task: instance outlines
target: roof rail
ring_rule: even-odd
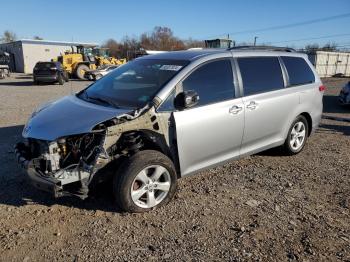
[[[268,46],[235,46],[227,49],[228,50],[260,50],[277,51],[294,52],[296,52],[296,50],[292,48],[286,47]]]

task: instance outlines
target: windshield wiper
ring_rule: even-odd
[[[116,108],[119,108],[119,106],[115,103],[112,101],[108,100],[98,97],[92,97],[88,96],[88,99],[91,100],[97,101],[108,105],[112,106]]]
[[[110,100],[105,99],[98,97],[92,97],[88,95],[86,91],[83,92],[87,100],[92,101],[90,100],[94,101],[98,101],[98,102],[112,106],[116,108],[119,108],[119,106],[114,102]]]

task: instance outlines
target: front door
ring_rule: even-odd
[[[178,150],[181,172],[182,176],[187,175],[208,167],[216,165],[239,156],[240,148],[243,136],[244,120],[244,108],[242,98],[235,98],[235,87],[231,59],[227,58],[208,62],[196,69],[182,82],[183,91],[194,90],[199,96],[199,102],[196,106],[179,111],[174,112]]]

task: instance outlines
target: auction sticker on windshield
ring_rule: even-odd
[[[179,65],[162,65],[160,68],[160,70],[165,70],[174,71],[178,71],[183,67]]]

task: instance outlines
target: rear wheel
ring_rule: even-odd
[[[141,151],[132,156],[122,164],[114,178],[113,187],[114,197],[118,205],[123,211],[130,212],[145,212],[155,208],[157,208],[168,203],[175,193],[177,180],[176,172],[173,164],[171,160],[160,152],[151,150],[144,150],[146,151]]]
[[[64,71],[63,74],[65,82],[69,82],[69,75],[67,71]]]
[[[289,130],[288,135],[286,139],[283,147],[283,151],[287,154],[289,155],[293,155],[298,153],[301,152],[304,147],[308,137],[308,129],[309,131],[308,123],[305,117],[301,115],[300,114],[293,122]]]
[[[76,70],[76,77],[81,80],[84,80],[85,78],[84,76],[85,72],[89,70],[89,67],[87,65],[83,64],[82,64],[78,66]]]
[[[60,74],[59,74],[58,78],[58,82],[61,86],[62,85],[66,82],[65,81],[62,75]]]

